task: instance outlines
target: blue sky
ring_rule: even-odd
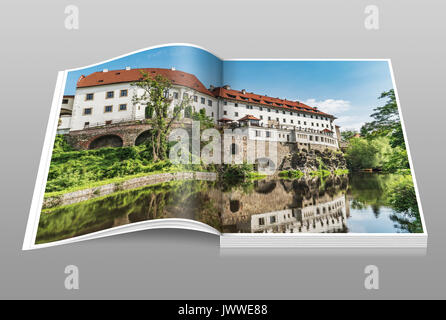
[[[67,79],[65,94],[74,94],[76,82],[80,75],[86,75],[106,68],[110,70],[117,69],[124,69],[127,65],[133,68],[144,67],[174,68],[193,74],[208,88],[211,84],[217,86],[228,84],[234,89],[240,90],[245,89],[250,92],[276,97],[300,101],[312,106],[316,106],[321,110],[334,115],[338,118],[336,122],[343,129],[359,129],[363,123],[370,120],[369,116],[377,106],[381,105],[385,102],[378,99],[379,95],[393,87],[389,67],[387,61],[227,61],[223,62],[208,52],[194,47],[182,46],[171,46],[144,51],[90,68],[70,72]]]

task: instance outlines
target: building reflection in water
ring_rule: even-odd
[[[321,190],[320,185],[311,185],[311,181],[303,185],[295,183],[287,186],[287,181],[279,181],[275,180],[256,187],[254,191],[249,193],[240,193],[235,190],[223,196],[223,232],[262,233],[347,233],[347,219],[349,215],[349,207],[345,189],[339,184],[330,186],[329,190]]]

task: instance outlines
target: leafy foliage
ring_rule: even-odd
[[[341,138],[345,141],[347,141],[354,137],[357,134],[359,134],[355,131],[351,130],[346,130],[341,132]]]
[[[160,75],[153,78],[147,73],[141,72],[142,77],[139,81],[131,84],[144,92],[139,96],[135,94],[132,100],[134,104],[139,104],[145,108],[146,122],[152,126],[152,134],[146,145],[151,149],[153,161],[163,160],[167,159],[168,149],[168,137],[174,121],[178,119],[185,108],[190,109],[190,102],[188,98],[184,98],[174,106],[173,110],[169,115],[169,109],[171,104],[171,100],[169,96],[169,90],[172,86],[171,81]]]
[[[202,130],[210,128],[213,128],[214,126],[213,118],[207,116],[206,114],[206,110],[204,109],[200,109],[199,112],[193,112],[192,115],[192,119],[200,122],[200,129]]]
[[[404,139],[403,131],[401,126],[395,94],[393,89],[392,89],[381,94],[380,99],[387,98],[385,105],[375,108],[374,113],[370,116],[375,120],[365,124],[361,129],[361,137],[355,137],[350,134],[353,132],[347,132],[343,135],[347,138],[350,144],[346,152],[346,158],[349,169],[356,170],[367,168],[381,169],[387,172],[396,172],[402,169],[409,169],[409,164]]]
[[[370,141],[362,138],[350,138],[350,144],[346,152],[346,157],[347,165],[350,169],[354,170],[358,170],[364,168],[372,168],[375,164],[375,157],[378,150]]]
[[[111,148],[104,148],[93,150],[71,151],[61,151],[60,142],[60,138],[57,138],[58,147],[54,149],[47,182],[46,192],[51,192],[60,191],[76,187],[86,186],[91,183],[100,181],[142,173],[170,171],[175,168],[169,161],[162,161],[155,163],[145,157],[146,151],[145,146],[135,147]]]

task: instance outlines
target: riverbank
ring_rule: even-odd
[[[171,181],[192,180],[215,181],[217,177],[215,172],[173,172],[171,173],[158,173],[137,177],[127,177],[111,183],[102,184],[98,186],[77,190],[60,194],[46,195],[43,204],[42,209],[47,209],[59,206],[67,205],[111,194],[120,191],[133,189],[145,186],[148,186]]]

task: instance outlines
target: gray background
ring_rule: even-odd
[[[445,237],[446,214],[444,210],[444,127],[446,122],[445,93],[445,1],[281,1],[93,1],[2,1],[0,5],[1,62],[0,169],[0,298],[282,298],[291,299],[314,298],[445,298]],[[171,42],[188,42],[202,46],[224,58],[388,58],[392,59],[429,233],[429,242],[427,255],[413,255],[406,252],[324,251],[291,251],[221,254],[217,236],[177,230],[148,231],[24,253],[21,248],[58,70],[84,66],[146,47]],[[364,27],[364,7],[369,4],[377,4],[380,10],[380,31],[367,31]],[[364,290],[364,266],[375,263],[380,269],[380,291]],[[80,291],[64,290],[64,269],[69,263],[80,267]],[[73,3],[80,8],[80,29],[72,32],[64,28],[64,7]]]

